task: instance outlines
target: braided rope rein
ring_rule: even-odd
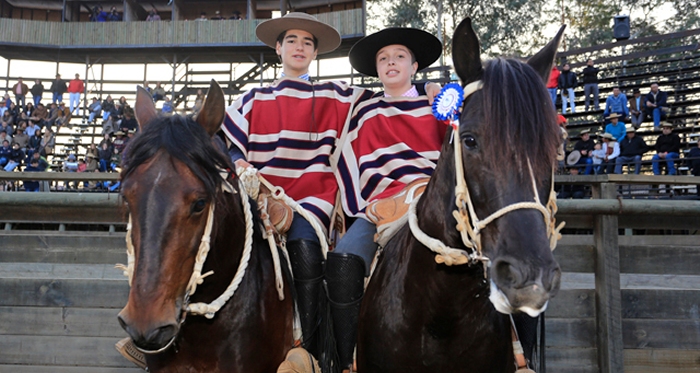
[[[558,241],[561,237],[560,231],[565,226],[564,221],[557,227],[555,216],[557,209],[553,173],[551,180],[549,198],[546,206],[541,203],[529,158],[528,159],[528,166],[534,194],[534,202],[520,202],[503,207],[482,220],[478,219],[468,189],[464,173],[461,149],[461,142],[458,129],[454,127],[452,141],[454,145],[455,163],[456,171],[455,202],[457,209],[453,211],[453,215],[457,222],[456,228],[459,232],[463,243],[471,251],[449,247],[439,240],[429,236],[420,229],[416,209],[420,196],[412,201],[409,207],[409,228],[416,239],[436,254],[435,261],[440,264],[453,265],[472,264],[481,260],[484,266],[484,276],[488,276],[486,269],[490,264],[490,259],[483,255],[481,240],[481,232],[489,223],[510,212],[521,209],[536,209],[542,213],[544,219],[551,251],[555,249]],[[464,89],[464,99],[482,88],[482,81],[469,83]]]

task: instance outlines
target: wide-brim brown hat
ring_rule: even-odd
[[[282,17],[265,21],[259,24],[256,28],[256,35],[263,43],[272,48],[276,48],[276,42],[279,35],[283,32],[292,29],[296,29],[306,31],[316,37],[318,43],[317,48],[317,54],[329,53],[338,48],[341,42],[341,37],[338,31],[333,27],[320,21],[313,16],[306,13],[298,12],[291,12]]]
[[[387,28],[363,38],[354,44],[349,53],[349,60],[354,69],[366,75],[377,77],[378,75],[376,68],[376,56],[380,49],[386,46],[396,44],[406,46],[415,56],[419,71],[429,66],[439,58],[442,52],[442,44],[436,37],[429,33],[422,30],[411,28]]]
[[[608,117],[604,118],[607,120],[617,118],[621,118],[622,116],[616,113],[611,113]]]
[[[580,151],[576,150],[573,150],[567,157],[566,162],[569,166],[577,164],[581,157],[581,155]]]

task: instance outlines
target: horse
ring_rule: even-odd
[[[293,305],[289,286],[283,286],[283,294],[279,294],[273,269],[273,254],[262,236],[259,217],[246,213],[254,204],[241,189],[228,157],[216,147],[212,137],[219,130],[225,111],[223,91],[213,79],[207,98],[196,120],[178,115],[158,116],[149,93],[139,87],[134,111],[141,130],[126,149],[121,194],[130,217],[127,235],[127,251],[132,250],[128,274],[131,286],[127,303],[118,316],[119,323],[144,355],[150,372],[274,372],[292,346]],[[221,300],[226,293],[231,297],[223,306]]]
[[[464,101],[456,130],[448,129],[436,168],[422,196],[411,204],[409,220],[385,246],[361,304],[357,348],[358,372],[515,372],[516,366],[513,345],[514,327],[509,314],[524,312],[534,317],[545,309],[548,301],[558,291],[561,272],[550,251],[562,226],[553,228],[556,206],[552,199],[553,169],[560,137],[553,107],[545,86],[563,31],[526,63],[513,59],[494,59],[482,66],[479,42],[468,17],[456,28],[453,43],[453,62],[464,88]]]

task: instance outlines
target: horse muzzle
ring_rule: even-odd
[[[546,309],[548,302],[558,291],[560,286],[561,270],[556,262],[543,268],[518,268],[524,265],[517,266],[507,261],[499,259],[494,262],[491,269],[490,294],[490,300],[498,312],[509,314],[522,311],[532,317],[537,316]],[[527,276],[529,272],[537,275]]]
[[[158,354],[170,348],[174,343],[179,333],[181,324],[180,322],[166,322],[158,324],[153,324],[143,327],[135,327],[136,323],[132,322],[124,310],[118,316],[118,320],[121,326],[132,339],[136,348],[141,352],[145,354]]]

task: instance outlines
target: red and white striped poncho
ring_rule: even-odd
[[[338,187],[330,163],[331,154],[338,148],[338,139],[355,104],[372,96],[374,92],[350,86],[342,82],[329,82],[311,83],[303,79],[283,78],[266,87],[256,88],[241,97],[228,108],[222,128],[229,140],[242,151],[247,160],[271,183],[284,189],[287,194],[318,218],[324,228],[328,228]]]
[[[392,98],[376,98],[359,104],[346,126],[346,132],[341,138],[342,150],[333,162],[341,192],[343,208],[349,216],[363,217],[365,209],[369,202],[396,194],[407,184],[416,179],[431,175],[437,163],[447,126],[434,117],[426,96],[415,98],[400,97]]]

